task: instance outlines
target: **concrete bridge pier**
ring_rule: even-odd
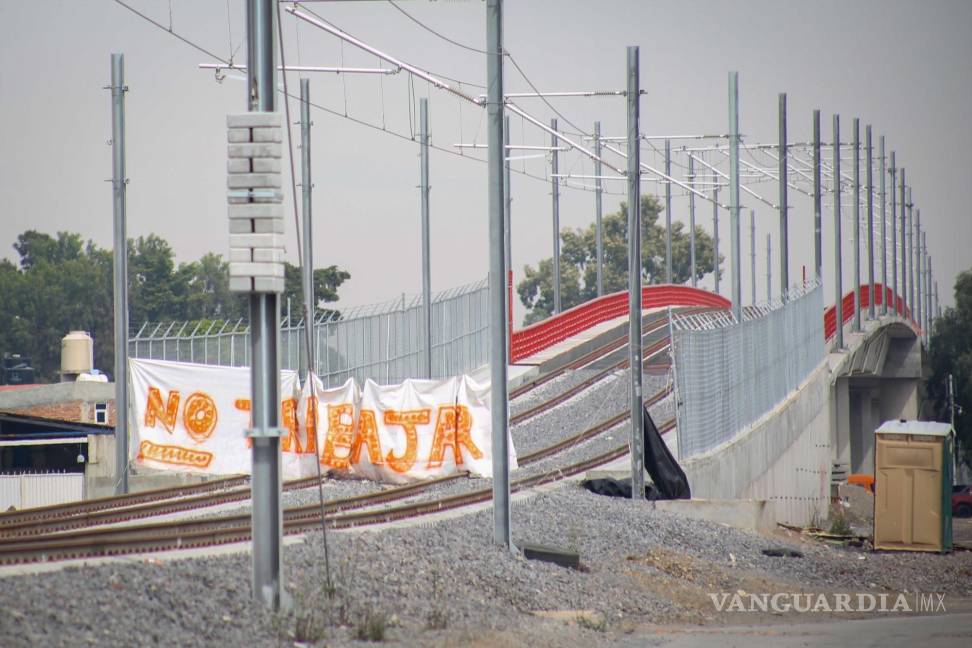
[[[920,418],[920,409],[925,393],[925,383],[929,374],[924,350],[913,329],[902,318],[886,317],[870,323],[862,333],[845,336],[848,350],[842,354],[833,371],[831,389],[831,440],[834,479],[838,480],[851,473],[874,474],[874,431],[886,420]]]

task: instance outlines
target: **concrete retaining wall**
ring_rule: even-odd
[[[792,524],[807,524],[816,515],[825,518],[829,499],[830,465],[830,369],[828,361],[818,365],[805,382],[772,410],[729,442],[703,455],[694,457],[684,462],[683,467],[689,479],[693,497],[715,499],[745,498],[771,502],[776,520]]]

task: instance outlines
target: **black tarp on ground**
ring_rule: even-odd
[[[649,414],[646,407],[644,411],[643,433],[645,452],[645,468],[654,483],[645,485],[645,498],[651,500],[680,499],[690,499],[691,493],[686,475],[672,455]],[[588,490],[596,494],[618,497],[631,498],[632,490],[630,478],[619,480],[611,478],[584,480],[581,484]]]

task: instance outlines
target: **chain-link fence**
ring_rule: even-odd
[[[326,386],[340,385],[352,376],[362,383],[369,378],[383,384],[393,384],[408,378],[422,377],[424,348],[422,296],[404,294],[397,300],[320,315],[313,325],[315,370]],[[432,378],[438,378],[467,373],[486,363],[488,350],[488,288],[486,279],[438,293],[432,298]],[[249,325],[245,320],[222,321],[146,323],[129,339],[129,357],[159,359],[229,366],[248,366],[250,361]],[[298,370],[305,339],[303,319],[291,321],[284,308],[279,351],[282,369]]]
[[[805,379],[824,357],[823,308],[822,288],[818,285],[791,290],[789,301],[764,304],[744,309],[742,322],[737,323],[727,311],[683,316],[673,314],[675,372],[678,400],[678,443],[680,460],[705,452],[728,441],[779,403]]]

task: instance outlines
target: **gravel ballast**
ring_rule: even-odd
[[[336,593],[329,600],[323,570],[323,551],[319,534],[308,534],[304,543],[287,546],[284,558],[287,588],[296,603],[289,615],[272,615],[251,604],[249,594],[250,554],[165,561],[147,559],[4,578],[0,590],[0,635],[9,646],[64,645],[291,645],[302,638],[335,645],[355,644],[368,616],[384,621],[386,642],[392,645],[460,645],[474,638],[490,638],[509,645],[609,645],[637,625],[678,620],[707,621],[714,613],[688,601],[681,590],[692,585],[706,591],[734,591],[755,581],[776,591],[944,592],[949,597],[972,597],[972,554],[883,554],[755,535],[653,509],[650,504],[595,496],[569,484],[515,503],[512,510],[514,542],[550,545],[579,552],[584,572],[528,560],[492,544],[492,511],[488,510],[427,524],[330,535],[329,552]],[[596,620],[578,624],[568,612],[566,621],[537,618],[534,611],[589,611]],[[799,549],[803,558],[769,558],[761,550],[781,546]]]

